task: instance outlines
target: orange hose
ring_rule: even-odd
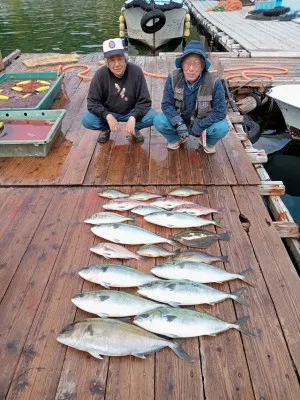
[[[90,72],[90,68],[88,65],[82,64],[73,64],[71,65],[67,65],[63,67],[62,65],[59,65],[57,71],[57,75],[58,75],[62,72],[64,72],[69,69],[76,68],[84,68],[86,69],[78,73],[78,77],[81,79],[89,81],[93,78],[85,75]]]

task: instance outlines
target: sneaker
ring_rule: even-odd
[[[138,131],[134,133],[136,134],[134,135],[132,135],[133,140],[136,142],[144,142],[144,137],[140,131]]]
[[[215,146],[208,146],[210,145],[203,146],[203,143],[201,138],[199,138],[199,142],[201,146],[202,146],[205,153],[210,154],[216,153],[216,151]]]
[[[106,130],[108,131],[100,131],[97,141],[99,143],[104,143],[108,141],[110,137],[110,130]]]
[[[168,143],[167,148],[173,150],[175,150],[179,148],[181,144],[184,144],[187,140],[186,136],[185,138],[182,138],[176,142],[172,143]]]

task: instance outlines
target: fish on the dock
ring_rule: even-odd
[[[125,198],[129,197],[129,194],[127,194],[115,189],[107,189],[102,192],[99,192],[98,195],[102,197],[112,199],[121,198]]]
[[[159,207],[148,205],[142,205],[135,207],[132,210],[131,208],[131,213],[132,213],[143,216],[151,214],[156,212],[163,211],[164,211],[164,209]]]
[[[138,293],[146,297],[156,301],[169,304],[173,307],[177,307],[181,305],[213,304],[220,302],[226,299],[231,299],[243,305],[247,305],[243,297],[243,292],[245,288],[241,288],[232,293],[228,293],[203,284],[201,283],[184,280],[161,280],[154,282],[150,282],[146,284],[139,286]]]
[[[139,248],[136,253],[142,256],[149,257],[166,257],[176,255],[181,251],[178,249],[174,251],[170,251],[160,246],[149,244],[151,245],[145,245]]]
[[[141,201],[146,201],[152,199],[164,197],[161,195],[149,192],[143,191],[138,191],[130,195],[130,198],[133,199]]]
[[[86,223],[96,225],[104,223],[119,223],[127,221],[133,221],[133,218],[131,218],[125,217],[119,214],[110,212],[100,212],[98,213],[92,214],[92,215],[83,221]]]
[[[244,328],[243,326],[249,318],[249,316],[243,317],[232,323],[220,319],[209,314],[200,312],[195,310],[165,307],[166,308],[157,308],[151,311],[138,315],[134,318],[133,323],[149,331],[173,338],[184,338],[208,335],[213,336],[230,329],[235,329],[249,336],[256,336]]]
[[[214,256],[202,251],[198,250],[184,250],[186,251],[182,251],[172,259],[175,261],[192,261],[203,262],[209,264],[213,263],[214,262],[219,262],[228,263],[228,256]]]
[[[159,279],[149,274],[144,273],[128,266],[116,264],[94,264],[80,270],[79,275],[84,279],[94,283],[99,284],[106,288],[115,287],[136,287],[146,283],[151,282],[158,281]]]
[[[168,243],[174,246],[178,247],[172,240],[165,238],[154,233],[148,230],[141,228],[137,226],[133,225],[119,223],[117,224],[103,224],[91,227],[91,230],[95,235],[104,239],[115,243],[131,245],[153,244],[160,243]]]
[[[87,352],[97,359],[101,359],[105,356],[125,356],[130,355],[144,359],[146,355],[160,350],[166,347],[170,348],[175,352],[177,356],[186,361],[192,362],[190,357],[183,351],[179,342],[166,339],[158,336],[134,325],[112,319],[104,318],[90,318],[82,321],[77,321],[66,326],[57,336],[57,341],[68,346]]]
[[[99,255],[101,255],[107,259],[135,259],[140,260],[142,259],[139,255],[134,253],[122,246],[112,243],[101,243],[91,248],[90,247],[90,251]]]
[[[177,206],[184,204],[192,204],[194,205],[198,203],[196,203],[185,200],[174,198],[165,198],[161,199],[157,199],[151,202],[150,205],[162,208],[166,210],[171,210]]]
[[[143,203],[137,200],[132,199],[128,198],[124,198],[126,199],[119,199],[111,200],[110,202],[103,205],[103,208],[107,210],[124,211],[130,210],[133,208],[143,204]]]
[[[77,294],[71,299],[74,305],[87,312],[98,315],[100,317],[127,317],[136,315],[155,309],[155,308],[167,306],[132,294],[121,291],[109,290],[101,290],[97,291],[84,292]]]
[[[186,261],[173,261],[160,264],[152,268],[151,271],[153,274],[161,278],[168,279],[188,280],[190,281],[202,283],[221,283],[226,282],[232,280],[239,279],[249,284],[249,275],[252,271],[251,267],[240,273],[232,273],[225,270],[202,262]]]
[[[193,216],[185,213],[180,213],[168,211],[162,211],[164,212],[159,212],[151,214],[144,216],[144,219],[153,224],[170,228],[183,228],[200,227],[210,225],[214,225],[219,227],[223,227],[219,224],[222,219],[208,220],[198,217]]]
[[[213,232],[200,229],[202,230],[195,230],[183,231],[170,237],[178,242],[187,247],[208,248],[214,244],[218,240],[230,241],[230,236],[228,232],[220,234]]]
[[[167,194],[169,195],[181,197],[186,197],[190,196],[203,194],[207,194],[208,192],[207,190],[199,191],[195,190],[191,188],[186,187],[182,187],[174,189],[170,192]]]
[[[220,208],[216,209],[199,205],[184,204],[178,206],[173,209],[174,212],[185,213],[195,216],[206,215],[213,213],[221,213],[225,210]]]

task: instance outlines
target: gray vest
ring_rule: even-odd
[[[200,86],[198,90],[197,99],[194,114],[192,119],[202,119],[212,111],[212,96],[215,83],[218,78],[214,76],[207,72],[203,72],[203,82]],[[172,86],[174,94],[175,103],[176,111],[180,114],[182,114],[184,107],[184,75],[182,69],[176,69],[171,73]],[[191,121],[192,123],[195,121]]]

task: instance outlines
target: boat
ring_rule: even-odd
[[[288,130],[294,140],[300,140],[300,99],[299,94],[300,84],[289,84],[285,85],[276,86],[272,87],[267,93],[269,97],[275,100],[279,107],[285,120]]]
[[[188,37],[190,33],[190,16],[187,7],[183,4],[183,0],[127,0],[121,10],[120,25],[120,37],[124,37],[126,27],[128,39],[133,39],[143,43],[154,50],[174,39]]]

